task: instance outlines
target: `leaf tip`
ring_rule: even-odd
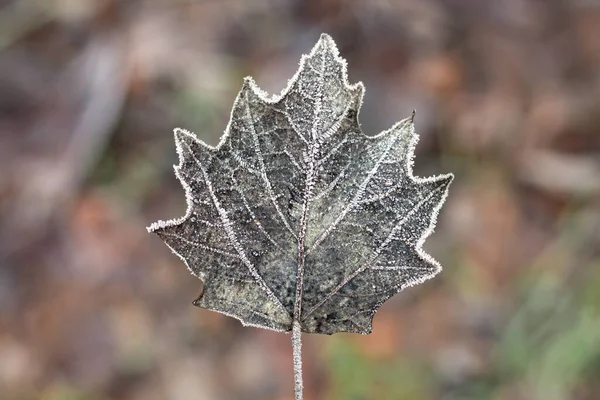
[[[161,220],[159,220],[149,225],[151,226],[146,227],[147,232],[150,233],[157,233],[157,231],[165,226],[166,222]]]
[[[192,305],[196,306],[197,307],[201,307],[202,309],[201,301],[204,295],[205,290],[204,283],[203,285],[201,288],[201,289],[200,293],[196,299],[192,301]]]
[[[440,182],[440,186],[443,186],[446,192],[447,192],[450,185],[453,181],[454,179],[454,174],[450,173],[446,173],[448,174],[441,174],[434,178],[439,182]]]
[[[184,142],[187,140],[189,140],[192,135],[190,132],[185,129],[177,127],[173,130],[175,139],[177,144],[178,143]]]
[[[315,46],[315,50],[317,49],[321,49],[321,48],[326,51],[330,51],[335,56],[339,56],[339,51],[335,42],[331,36],[329,34],[325,33],[321,33],[319,40]]]
[[[329,34],[325,33],[321,33],[319,41],[322,42],[326,43],[329,42],[333,42],[333,40],[332,38]]]
[[[241,91],[247,90],[253,88],[251,87],[256,86],[256,84],[254,80],[251,76],[245,76],[243,79],[243,83]]]
[[[238,99],[242,96],[246,96],[250,95],[256,97],[262,101],[266,103],[273,103],[277,101],[290,89],[288,88],[284,89],[281,95],[277,96],[271,96],[265,91],[259,87],[254,78],[250,76],[246,76],[243,80],[243,84],[239,94]]]

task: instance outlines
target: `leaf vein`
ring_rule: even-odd
[[[377,259],[385,247],[394,239],[394,235],[415,212],[419,210],[422,205],[432,197],[436,192],[442,188],[442,185],[434,190],[424,198],[419,201],[411,211],[394,226],[384,241],[374,252],[368,262],[364,264],[348,277],[343,280],[342,282],[326,295],[312,308],[308,312],[305,316],[305,318],[309,316],[334,295],[338,293],[340,289],[357,276],[368,268],[370,268],[372,263]]]
[[[287,314],[288,312],[277,297],[268,286],[255,267],[246,255],[232,227],[232,223],[229,218],[226,211],[222,206],[214,191],[206,169],[197,158],[188,144],[184,142],[182,143],[187,147],[188,151],[201,171],[210,196],[221,220],[224,229],[229,239],[239,256],[259,285],[276,306]]]

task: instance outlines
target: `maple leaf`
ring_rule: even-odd
[[[281,331],[291,331],[295,323],[304,332],[329,334],[340,332],[370,333],[374,314],[383,302],[401,290],[433,277],[441,270],[440,265],[422,250],[421,245],[432,230],[453,176],[449,174],[423,179],[412,176],[413,151],[419,136],[414,133],[413,116],[370,138],[362,132],[357,118],[365,89],[361,82],[350,86],[347,79],[346,66],[330,36],[322,35],[310,54],[302,57],[299,69],[279,96],[269,97],[250,78],[246,78],[234,104],[229,123],[219,145],[211,147],[183,129],[174,129],[179,161],[174,171],[185,188],[188,208],[183,218],[153,223],[148,229],[157,234],[204,284],[202,294],[193,304],[237,318],[244,324]]]

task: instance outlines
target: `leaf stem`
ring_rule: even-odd
[[[295,393],[295,400],[303,400],[303,384],[302,369],[301,346],[302,348],[301,339],[301,328],[300,324],[296,319],[293,322],[292,336],[293,356],[294,371]]]

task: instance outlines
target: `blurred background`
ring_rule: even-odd
[[[349,64],[350,81],[364,81],[367,91],[360,118],[364,132],[375,135],[416,110],[416,127],[420,137],[414,173],[423,176],[454,171],[456,177],[434,233],[425,249],[445,266],[436,279],[395,296],[376,315],[372,335],[307,336],[304,347],[306,398],[340,400],[519,399],[528,400],[600,400],[600,0],[373,0],[369,1],[199,0],[4,0],[0,2],[0,398],[10,400],[184,400],[241,399],[282,400],[294,398],[290,335],[243,327],[237,320],[191,306],[201,285],[158,238],[145,232],[151,222],[185,214],[185,195],[171,168],[177,163],[172,128],[182,126],[215,145],[227,124],[231,106],[245,76],[250,75],[269,93],[279,93],[323,31],[332,35]]]

